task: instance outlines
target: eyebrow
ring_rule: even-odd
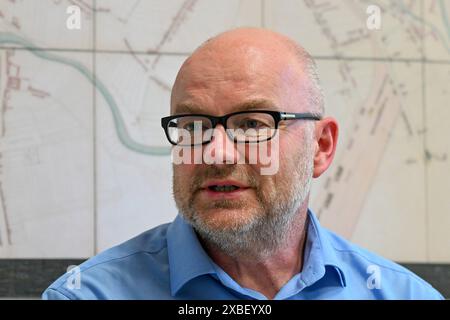
[[[233,112],[245,111],[254,110],[272,110],[277,111],[278,107],[274,103],[269,100],[265,99],[252,99],[239,104],[233,106]],[[176,105],[174,114],[182,114],[186,113],[191,114],[209,114],[210,112],[205,111],[205,109],[197,105],[190,103],[181,103]]]

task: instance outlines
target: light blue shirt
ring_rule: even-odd
[[[83,263],[54,282],[43,294],[43,299],[267,299],[261,293],[241,286],[222,269],[211,260],[201,245],[193,229],[179,214],[172,223],[161,225],[142,234],[122,244],[107,250]],[[308,210],[309,222],[305,248],[303,269],[282,287],[274,299],[444,299],[437,291],[422,279],[406,269],[394,263],[362,249],[320,226],[319,222],[312,212]]]

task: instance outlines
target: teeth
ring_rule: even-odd
[[[235,190],[239,188],[238,187],[233,185],[224,185],[222,186],[213,186],[209,188],[213,190],[213,191],[220,192],[230,192]]]

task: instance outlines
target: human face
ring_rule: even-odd
[[[236,164],[243,155],[235,149],[231,151],[220,146],[214,150],[223,159],[223,163],[209,165],[205,164],[183,164],[174,165],[173,188],[175,201],[181,213],[194,227],[202,235],[226,250],[235,251],[237,246],[256,245],[256,239],[270,238],[274,247],[274,238],[281,238],[300,205],[306,200],[312,175],[314,123],[298,121],[290,123],[280,123],[277,139],[279,170],[272,175],[260,175],[262,163],[250,164]],[[188,113],[204,113],[214,115],[221,115],[253,108],[294,112],[308,112],[307,98],[303,89],[306,80],[301,67],[295,58],[276,46],[243,46],[238,50],[224,50],[225,45],[220,43],[212,48],[204,48],[187,60],[180,71],[173,89],[171,105],[173,114]],[[209,147],[228,138],[220,124],[215,133],[215,139],[209,143]],[[211,186],[236,185],[238,189],[230,192],[211,187]],[[273,148],[273,143],[269,141],[269,148]],[[194,148],[206,148],[206,146],[198,146]],[[247,151],[253,146],[247,146]]]

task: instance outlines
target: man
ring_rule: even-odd
[[[51,285],[43,294],[44,299],[442,299],[441,295],[423,280],[400,266],[359,248],[322,227],[308,205],[311,180],[321,175],[331,164],[337,143],[338,127],[335,119],[323,116],[323,97],[319,86],[314,63],[306,51],[284,36],[267,30],[255,28],[242,28],[223,33],[203,44],[182,65],[172,89],[171,102],[171,116],[162,119],[162,124],[170,143],[174,144],[173,193],[180,214],[173,222],[150,230],[81,264],[75,273],[68,273]],[[272,161],[263,163],[263,154],[256,150],[266,147]],[[73,276],[79,277],[78,287],[73,285]]]

